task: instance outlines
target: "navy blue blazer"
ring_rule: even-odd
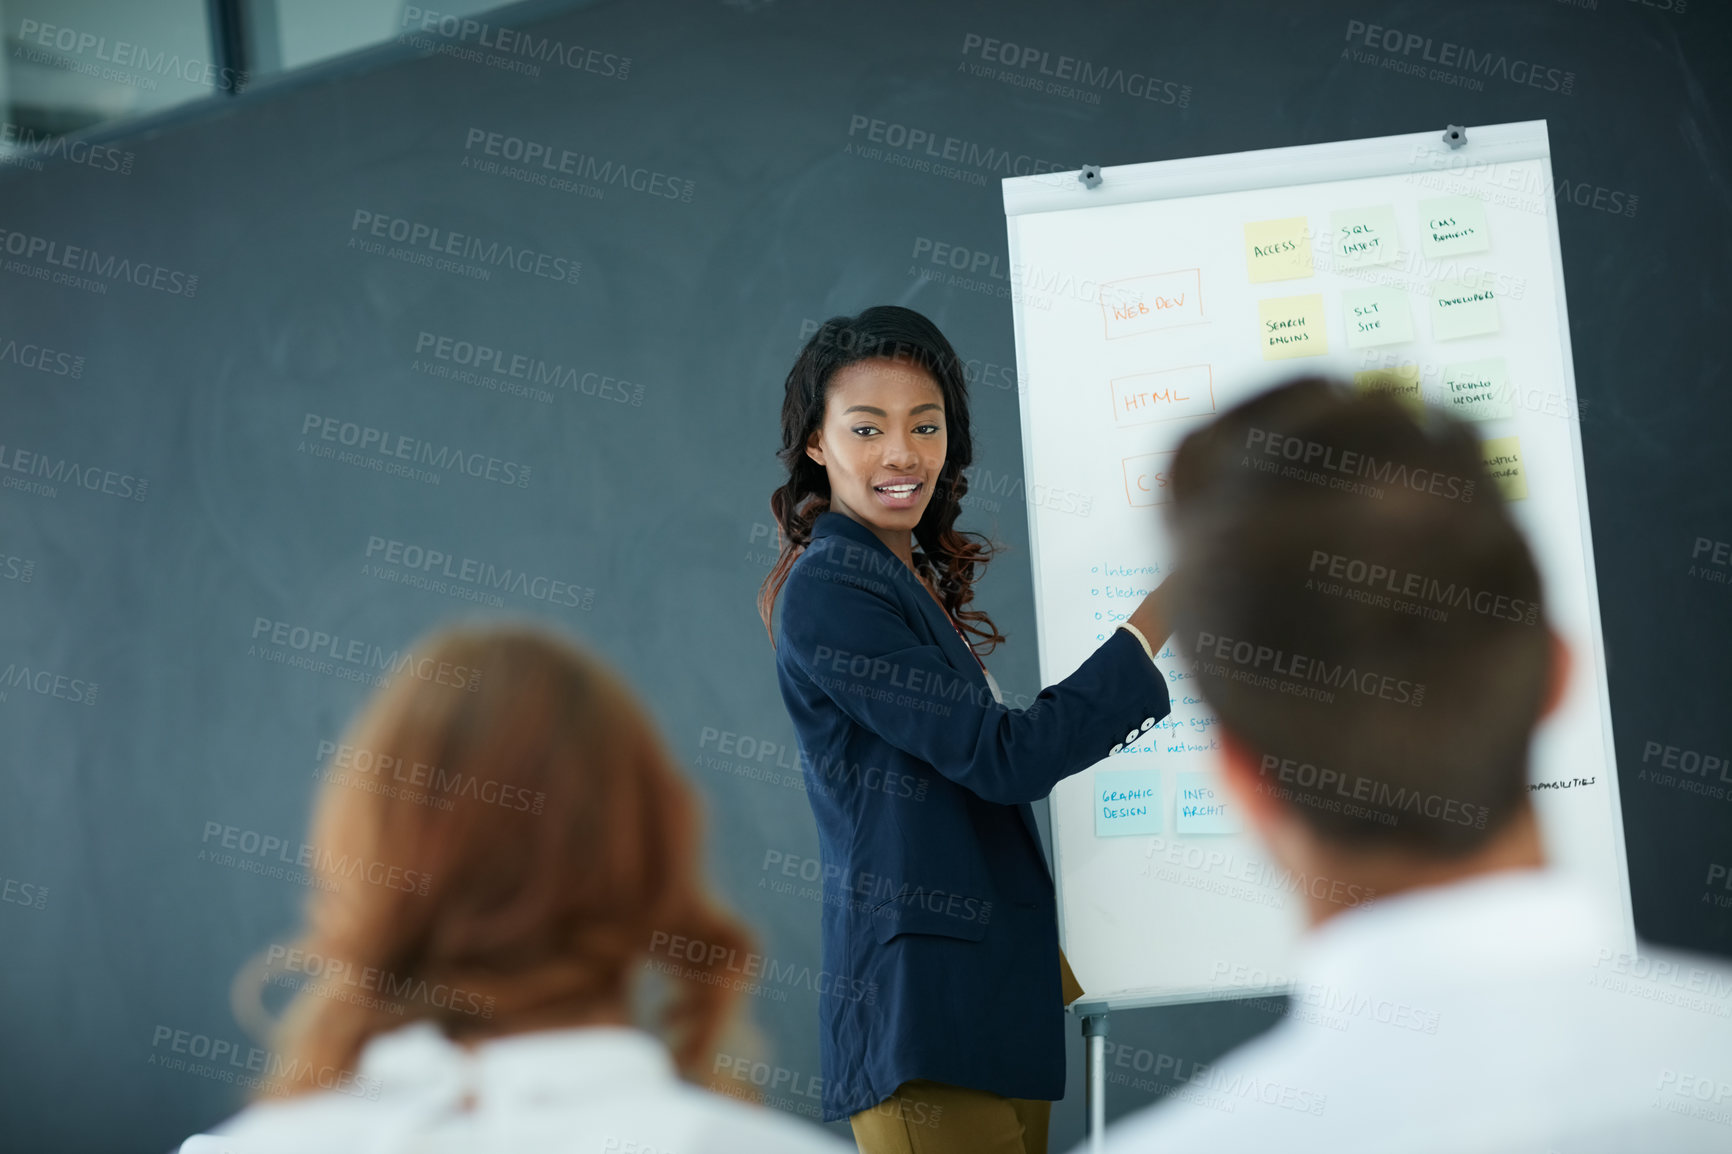
[[[831,976],[819,998],[823,1120],[838,1120],[884,1100],[904,1081],[923,1078],[1020,1098],[1059,1099],[1065,1090],[1064,1028],[1054,889],[1029,803],[1047,795],[1056,782],[1095,763],[1170,711],[1165,681],[1133,634],[1118,628],[1071,676],[1043,690],[1026,711],[997,702],[975,657],[926,586],[865,524],[831,510],[815,519],[812,542],[791,568],[781,594],[781,630],[776,653],[779,686],[798,738],[803,774],[818,830],[823,879],[821,966]]]

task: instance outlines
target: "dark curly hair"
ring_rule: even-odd
[[[824,418],[829,380],[840,368],[872,358],[917,364],[930,374],[941,390],[948,426],[947,455],[929,503],[914,531],[913,565],[933,582],[942,604],[964,633],[977,636],[986,654],[1006,639],[984,611],[967,609],[978,572],[998,549],[981,535],[953,527],[969,484],[964,472],[973,463],[966,381],[962,364],[948,341],[928,317],[903,306],[871,306],[854,317],[838,316],[823,322],[801,351],[787,377],[782,412],[782,443],[777,455],[788,469],[788,480],[770,495],[770,507],[778,530],[779,558],[759,590],[758,607],[773,646],[771,619],[775,601],[795,560],[810,542],[813,523],[830,505],[828,473],[805,453],[808,439]]]

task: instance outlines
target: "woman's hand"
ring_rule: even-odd
[[[1128,619],[1129,623],[1141,632],[1152,648],[1158,652],[1165,643],[1172,630],[1170,603],[1173,580],[1170,574],[1153,590],[1149,592]]]

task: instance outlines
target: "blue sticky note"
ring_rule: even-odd
[[[1235,806],[1212,774],[1207,772],[1185,772],[1177,775],[1175,803],[1176,807],[1175,833],[1196,835],[1235,834],[1242,831]]]
[[[1097,837],[1157,834],[1162,832],[1162,796],[1159,769],[1128,769],[1124,770],[1099,770],[1094,773],[1095,831]]]

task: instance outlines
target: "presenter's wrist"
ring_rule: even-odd
[[[1155,654],[1147,638],[1141,630],[1127,621],[1119,624],[1118,628],[1128,631],[1140,644],[1152,663],[1155,659]]]

